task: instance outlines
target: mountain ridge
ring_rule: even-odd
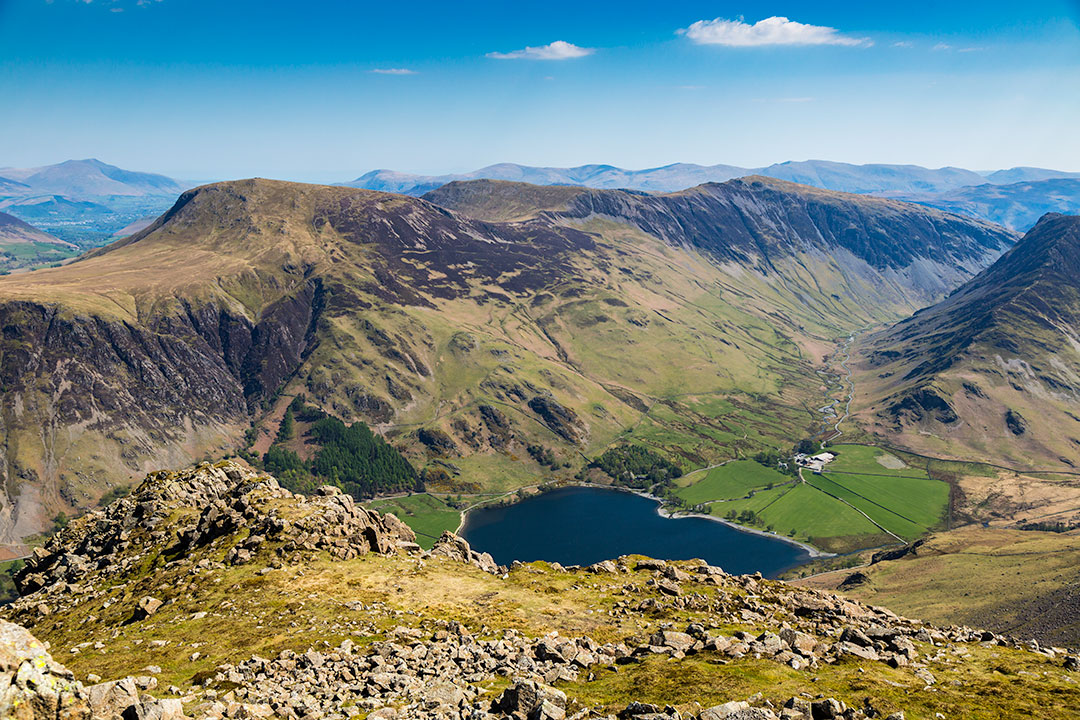
[[[1080,345],[1073,330],[1080,321],[1080,290],[1075,279],[1080,269],[1080,221],[1078,217],[1051,213],[1044,216],[1016,245],[991,266],[943,300],[867,340],[863,363],[869,385],[870,423],[880,432],[899,432],[907,441],[957,454],[962,447],[1016,463],[1036,459],[1075,468],[1080,462],[1080,427],[1076,427],[1080,392]],[[929,436],[913,434],[918,427]]]
[[[931,169],[915,165],[868,164],[860,165],[820,160],[784,162],[757,168],[746,168],[729,165],[704,166],[691,163],[677,163],[641,170],[628,170],[609,165],[598,164],[564,168],[527,166],[510,163],[500,163],[466,173],[439,175],[416,175],[383,169],[371,171],[343,185],[419,195],[455,180],[492,179],[555,185],[581,185],[603,189],[634,189],[655,192],[671,192],[710,182],[720,182],[751,175],[762,175],[836,190],[860,193],[883,192],[936,192],[984,184],[1000,184],[1065,177],[1080,178],[1080,174],[1037,168],[1012,168],[983,174],[961,168],[947,167]]]
[[[862,325],[900,318],[988,264],[1014,238],[998,228],[914,205],[780,184],[737,183],[664,197],[618,192],[542,187],[511,188],[522,205],[512,222],[494,222],[418,199],[373,191],[252,179],[189,190],[153,225],[61,268],[0,278],[0,373],[4,444],[3,467],[9,486],[26,489],[6,496],[0,521],[6,543],[41,529],[53,512],[83,505],[152,464],[183,461],[243,449],[243,437],[276,403],[294,393],[345,421],[362,420],[380,430],[420,468],[449,461],[457,476],[439,482],[480,484],[505,491],[527,483],[539,472],[567,475],[617,439],[642,441],[696,465],[786,442],[817,422],[815,360],[823,344]],[[554,191],[582,203],[565,215],[527,210],[535,196]],[[902,252],[880,254],[890,222],[922,229]],[[546,448],[559,459],[557,471],[527,460],[529,446]]]

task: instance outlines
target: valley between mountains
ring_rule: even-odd
[[[751,178],[664,195],[477,182],[453,184],[422,199],[359,190],[255,180],[221,183],[186,192],[153,226],[64,267],[0,279],[5,473],[4,542],[12,543],[46,528],[55,512],[92,504],[104,491],[155,467],[236,452],[253,423],[299,394],[322,412],[375,427],[437,485],[450,492],[509,491],[551,471],[568,478],[610,446],[638,442],[691,469],[778,447],[815,432],[823,390],[816,373],[837,339],[856,329],[903,318],[973,276],[1013,243],[1013,234],[995,226],[904,203],[821,190],[765,178]]]
[[[418,198],[368,190],[251,179],[189,189],[150,226],[63,266],[0,277],[0,428],[4,485],[0,522],[11,595],[0,622],[0,659],[12,674],[7,699],[51,717],[229,718],[647,718],[651,720],[1067,717],[1077,698],[1080,489],[1075,322],[1078,218],[1050,214],[1027,233],[913,204],[752,176],[663,194],[479,180],[449,183]],[[627,554],[584,567],[542,561],[502,565],[457,534],[466,511],[574,483],[657,495],[667,512],[699,515],[814,548],[818,557],[776,579],[732,575],[702,560],[671,562]],[[831,456],[801,467],[793,459],[824,448]]]
[[[236,454],[277,474],[293,490],[310,493],[327,481],[410,522],[424,548],[462,523],[459,511],[568,483],[610,484],[658,494],[671,510],[691,511],[839,554],[797,574],[866,563],[875,550],[975,523],[1070,530],[1080,506],[1076,444],[1052,431],[1072,420],[1076,366],[1067,315],[1014,299],[1064,292],[1059,308],[1071,307],[1072,218],[1050,216],[1024,237],[991,224],[900,201],[829,191],[765,177],[750,177],[663,194],[489,181],[452,182],[419,198],[357,189],[256,180],[221,183],[187,191],[151,226],[62,267],[0,278],[3,467],[6,479],[0,528],[11,558],[72,515],[116,497],[147,471]],[[837,458],[818,474],[790,463],[793,444],[814,450],[828,439]],[[1023,602],[1023,584],[998,598],[1005,606]],[[1052,538],[1067,547],[1071,533]]]

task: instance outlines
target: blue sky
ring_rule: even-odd
[[[248,0],[0,0],[0,166],[42,165],[69,158],[96,157],[121,166],[194,179],[264,176],[313,181],[343,181],[377,167],[428,173],[462,171],[501,161],[560,166],[599,162],[639,168],[680,161],[755,166],[810,157],[852,162],[899,162],[980,169],[1032,165],[1080,171],[1080,0],[908,2],[516,2],[400,3]]]

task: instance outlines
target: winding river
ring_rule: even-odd
[[[649,498],[618,490],[588,487],[568,487],[547,492],[507,506],[475,509],[469,513],[462,534],[476,550],[489,552],[499,564],[507,565],[514,561],[544,560],[569,565],[586,565],[627,554],[640,554],[656,558],[674,560],[700,558],[731,573],[740,574],[757,572],[772,577],[807,560],[810,554],[803,548],[774,537],[742,531],[728,525],[702,517],[669,518],[658,513],[659,503]]]

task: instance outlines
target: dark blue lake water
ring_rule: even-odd
[[[771,577],[808,560],[809,554],[798,546],[765,536],[740,531],[724,524],[703,518],[665,518],[657,513],[658,502],[631,493],[602,488],[570,487],[547,492],[508,506],[476,509],[470,512],[462,534],[476,550],[489,552],[499,564],[544,560],[569,565],[586,565],[627,554],[640,554],[659,559],[678,560],[700,558],[733,574],[760,572]]]

